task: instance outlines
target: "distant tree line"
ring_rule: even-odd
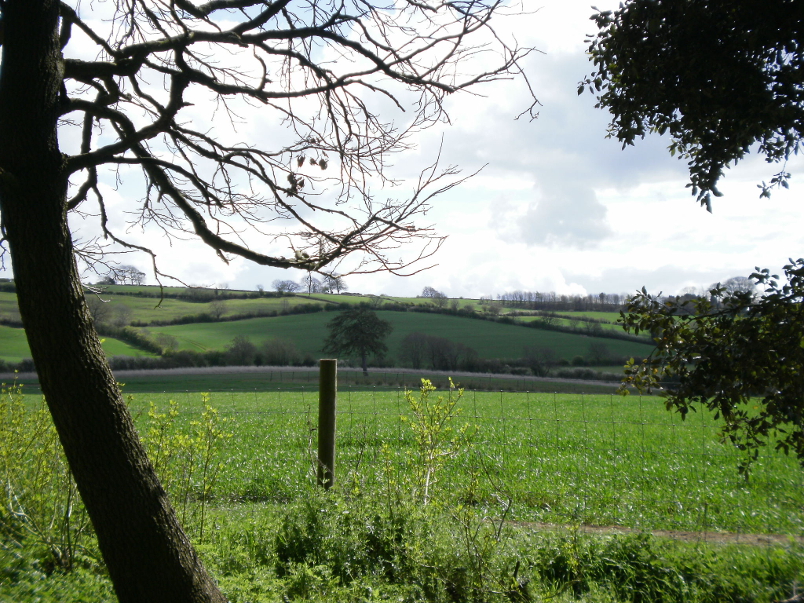
[[[497,295],[497,300],[503,302],[506,307],[517,307],[527,309],[557,311],[620,311],[631,295],[625,294],[612,294],[604,293],[583,295],[560,295],[554,292],[540,292],[522,291],[518,290]]]

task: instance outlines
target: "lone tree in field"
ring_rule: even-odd
[[[371,192],[390,182],[384,167],[390,154],[408,149],[413,133],[446,119],[443,102],[447,94],[520,73],[518,63],[529,51],[504,44],[492,27],[501,5],[495,0],[456,2],[400,0],[379,4],[361,0],[214,0],[199,5],[191,0],[119,0],[92,4],[69,0],[0,0],[0,245],[10,254],[22,318],[40,382],[72,472],[92,521],[118,598],[124,602],[175,603],[225,600],[198,559],[149,463],[96,335],[84,297],[76,259],[97,259],[98,243],[89,240],[74,246],[67,217],[96,218],[102,245],[150,253],[157,280],[163,267],[152,251],[128,242],[103,193],[104,178],[142,188],[139,200],[127,193],[126,215],[164,236],[199,237],[225,261],[237,255],[266,266],[329,273],[347,256],[356,257],[351,272],[388,270],[403,274],[407,264],[396,251],[404,243],[418,243],[418,260],[432,255],[442,241],[429,227],[416,224],[432,196],[459,183],[455,169],[426,168],[405,197],[376,200]],[[248,136],[262,130],[237,121],[257,106],[261,120],[277,130],[265,133],[271,148]],[[410,109],[398,125],[376,113],[380,105]]]
[[[669,133],[673,139],[670,150],[688,160],[691,190],[710,211],[712,196],[720,196],[717,185],[727,166],[740,160],[754,147],[770,162],[785,163],[799,148],[804,130],[804,9],[801,2],[782,0],[630,0],[615,11],[598,12],[593,18],[600,30],[588,49],[597,69],[579,86],[598,92],[598,105],[612,111],[611,134],[627,145],[650,132]],[[668,409],[676,409],[684,416],[700,402],[726,421],[721,434],[747,453],[741,468],[745,470],[771,434],[776,436],[776,448],[794,452],[804,465],[804,259],[785,265],[783,279],[759,268],[747,279],[734,279],[712,287],[707,296],[665,302],[643,290],[630,300],[623,319],[626,330],[653,334],[658,347],[643,363],[629,366],[624,381],[645,390],[657,387],[665,376],[677,379],[664,392]],[[760,186],[760,197],[769,197],[772,186],[788,186],[789,175],[784,168]]]
[[[387,351],[387,347],[384,342],[385,338],[391,333],[392,327],[390,323],[379,318],[376,313],[365,307],[359,306],[342,312],[328,323],[329,334],[325,342],[323,351],[327,353],[348,355],[355,354],[360,356],[364,375],[368,377],[367,359],[369,354],[381,355]]]

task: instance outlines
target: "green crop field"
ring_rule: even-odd
[[[258,344],[266,340],[276,338],[288,339],[294,342],[302,354],[319,354],[321,349],[326,332],[326,324],[335,314],[320,312],[314,314],[294,315],[249,319],[217,323],[200,323],[160,327],[149,327],[148,331],[153,335],[163,333],[176,337],[179,343],[179,349],[202,351],[225,348],[237,336],[244,336]]]
[[[447,498],[456,504],[475,478],[473,496],[493,514],[499,503],[493,492],[511,499],[510,520],[565,525],[613,526],[651,531],[668,530],[721,533],[780,534],[804,538],[804,473],[796,460],[765,446],[747,481],[737,471],[742,453],[717,439],[719,425],[708,411],[694,413],[685,421],[665,410],[662,398],[636,396],[469,392],[459,401],[456,425],[471,425],[469,442],[437,479]],[[209,399],[233,434],[218,456],[225,468],[216,485],[214,499],[223,506],[248,500],[274,504],[303,495],[313,471],[310,455],[310,427],[317,424],[318,397],[316,387],[295,391],[282,388],[271,391],[211,393]],[[411,413],[402,389],[373,390],[341,388],[338,399],[337,467],[339,484],[348,489],[357,482],[366,491],[382,487],[384,463],[391,462],[403,472],[417,456]],[[203,408],[201,394],[190,392],[133,394],[128,405],[144,430],[150,403],[159,411],[167,411],[170,399],[178,403],[180,421],[189,426]],[[455,397],[458,393],[439,390],[435,393]]]
[[[139,297],[130,295],[108,294],[100,294],[100,298],[108,302],[108,313],[112,318],[120,305],[125,305],[131,310],[131,321],[149,322],[154,321],[168,321],[187,316],[212,313],[211,302],[193,302],[170,298],[159,299],[151,297]],[[274,298],[236,299],[221,300],[223,311],[222,316],[237,314],[252,314],[272,312],[277,312],[303,304],[312,302],[305,297],[295,296],[294,297]]]
[[[609,323],[591,323],[582,321],[580,318],[566,317],[563,314],[561,318],[553,318],[554,324],[566,327],[574,327],[582,329],[595,324],[599,324],[601,329],[619,332],[624,332],[621,325]],[[527,323],[542,320],[542,317],[538,316],[514,316],[512,317],[516,322]]]
[[[456,603],[468,600],[507,603],[512,574],[528,596],[513,601],[713,603],[723,601],[770,603],[788,596],[804,578],[804,474],[795,459],[764,447],[747,481],[736,472],[741,453],[717,440],[718,424],[708,412],[694,412],[686,422],[666,411],[659,397],[464,392],[446,426],[459,430],[440,435],[439,461],[426,465],[426,445],[413,428],[427,424],[412,412],[402,390],[340,388],[337,405],[336,486],[325,494],[316,484],[317,390],[273,391],[162,394],[139,393],[127,401],[148,449],[162,452],[157,469],[183,525],[227,597],[233,603],[292,600],[364,602],[390,600]],[[92,560],[99,554],[93,540],[84,534],[80,542],[82,563],[71,572],[41,572],[36,560],[49,553],[24,542],[0,550],[0,600],[45,603],[68,600],[98,603],[114,598],[107,577]],[[469,599],[454,594],[457,577],[470,577],[479,596]],[[203,444],[214,433],[224,434],[211,450]],[[28,395],[26,407],[38,408],[39,397]],[[76,502],[71,508],[77,523],[84,512]],[[459,394],[436,391],[449,401]],[[202,416],[206,403],[217,409]]]
[[[12,362],[18,362],[24,358],[30,358],[30,352],[24,330],[0,325],[0,354],[4,360]]]
[[[0,291],[0,318],[5,317],[14,317],[17,321],[19,318],[19,313],[16,294],[15,293]]]
[[[591,311],[563,312],[555,312],[559,315],[568,318],[589,318],[608,321],[615,324],[620,317],[620,312],[601,312]]]
[[[0,325],[0,358],[9,362],[18,362],[24,359],[31,357],[30,351],[24,331],[19,328],[13,328]],[[105,351],[109,356],[153,356],[153,354],[131,346],[117,339],[107,337],[102,339],[102,344]]]
[[[161,288],[157,285],[101,285],[100,287],[104,292],[113,293],[118,293],[122,292],[132,294],[140,294],[150,296],[159,296],[163,294],[180,294],[187,290],[185,287],[174,287],[166,286]]]
[[[666,410],[660,397],[637,397],[467,392],[458,404],[462,411],[457,422],[478,426],[471,442],[439,478],[439,485],[457,502],[474,475],[482,483],[473,495],[494,514],[494,489],[511,498],[511,520],[569,525],[621,526],[635,529],[787,534],[804,537],[804,474],[795,459],[765,447],[749,481],[737,474],[740,453],[717,439],[718,425],[708,412],[694,413],[686,422]],[[301,495],[311,473],[309,426],[316,424],[318,398],[315,390],[212,394],[210,401],[230,423],[234,436],[220,455],[226,469],[217,486],[216,499],[227,504],[245,499],[275,502]],[[390,447],[390,458],[402,470],[415,456],[415,441],[409,424],[413,419],[402,391],[348,390],[338,394],[338,478],[345,489],[357,481],[362,489],[381,488],[384,444]],[[136,394],[130,406],[135,414],[144,418],[149,401],[164,411],[170,398],[179,403],[184,421],[192,420],[200,407],[200,394]]]
[[[573,319],[582,320],[586,318],[605,321],[612,323],[616,323],[620,316],[619,312],[605,312],[583,311],[571,312],[560,311],[550,313],[566,319]],[[518,318],[541,318],[541,312],[532,316],[523,316]],[[522,311],[521,309],[511,308],[507,308],[512,311]]]
[[[449,339],[475,349],[481,358],[514,358],[522,356],[524,346],[537,346],[554,349],[558,357],[569,359],[577,355],[585,355],[589,350],[591,338],[584,335],[526,328],[481,320],[436,314],[379,311],[378,315],[392,324],[394,330],[388,339],[389,355],[396,356],[403,338],[409,333],[420,332]],[[276,337],[293,341],[301,353],[314,356],[320,354],[327,331],[326,324],[335,316],[327,311],[313,314],[283,316],[218,323],[204,323],[148,328],[151,334],[164,333],[176,337],[182,349],[199,350],[222,349],[236,336],[246,336],[255,344]],[[597,339],[606,345],[612,353],[624,356],[644,356],[651,352],[651,345],[612,339]]]
[[[316,293],[309,295],[303,292],[298,292],[297,297],[302,300],[309,302],[321,302],[339,304],[344,304],[355,305],[372,301],[377,301],[376,297],[363,296],[359,295],[344,295],[336,294]]]

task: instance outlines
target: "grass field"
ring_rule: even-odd
[[[161,288],[157,285],[143,285],[139,286],[131,285],[101,285],[102,289],[107,292],[113,293],[117,292],[140,293],[150,296],[159,296],[161,291],[167,294],[180,294],[186,291],[186,287],[174,287],[166,286]]]
[[[588,353],[591,339],[587,336],[553,331],[530,329],[487,321],[436,314],[389,312],[379,311],[378,315],[392,324],[394,330],[387,341],[390,356],[397,356],[402,339],[408,334],[416,331],[449,339],[474,348],[481,358],[516,358],[522,355],[524,347],[530,345],[554,349],[558,357],[567,359]],[[315,356],[320,353],[327,332],[326,325],[334,315],[322,312],[313,314],[283,316],[272,318],[259,318],[220,323],[204,323],[148,328],[152,334],[163,332],[177,338],[181,349],[199,350],[222,349],[236,336],[245,336],[257,344],[274,337],[292,340],[301,353]],[[627,356],[646,356],[652,349],[650,345],[612,339],[597,339],[608,347],[612,354]]]
[[[15,293],[0,291],[0,317],[11,318],[15,320],[19,320],[19,312],[16,295]]]
[[[585,311],[578,311],[576,312],[557,312],[558,315],[568,318],[590,318],[598,320],[604,320],[615,324],[620,317],[620,312],[607,312]]]
[[[31,356],[24,330],[20,328],[14,328],[0,325],[0,357],[9,362],[18,362]],[[112,356],[154,356],[153,354],[131,346],[124,342],[113,338],[102,338],[102,345],[107,355]]]
[[[717,440],[717,424],[708,413],[697,413],[685,421],[665,410],[661,398],[468,392],[460,403],[463,410],[459,421],[479,426],[472,442],[441,475],[441,486],[456,501],[470,494],[492,514],[499,505],[495,492],[511,499],[511,520],[567,525],[617,526],[645,530],[782,534],[804,537],[804,474],[795,459],[765,448],[748,481],[736,472],[740,454]],[[222,505],[244,500],[274,503],[297,496],[311,473],[309,426],[317,424],[317,396],[315,390],[212,394],[211,403],[233,421],[234,439],[221,456],[226,468],[215,495]],[[338,402],[338,478],[343,487],[381,488],[383,454],[389,454],[402,473],[416,455],[409,409],[401,391],[365,391],[341,390]],[[179,395],[145,394],[135,396],[131,408],[141,415],[150,400],[164,410],[169,398],[178,401],[188,421],[201,402],[198,394],[187,393]]]
[[[737,475],[738,451],[717,441],[718,425],[708,413],[694,413],[686,422],[667,412],[659,398],[466,392],[450,425],[468,427],[465,438],[442,439],[443,461],[434,465],[428,501],[422,499],[422,447],[411,426],[419,424],[401,390],[341,388],[338,396],[336,487],[325,495],[315,484],[317,391],[280,388],[270,391],[212,393],[208,402],[217,409],[217,427],[229,435],[214,456],[221,469],[202,508],[199,471],[189,483],[170,481],[170,497],[208,567],[232,603],[280,601],[354,602],[389,601],[446,603],[554,601],[558,603],[772,603],[791,596],[804,578],[804,475],[796,461],[765,447],[748,481]],[[0,546],[0,601],[49,603],[66,600],[99,603],[113,599],[107,576],[92,561],[93,543],[84,539],[88,557],[71,573],[40,571],[30,549]],[[136,394],[128,402],[140,432],[183,443],[203,424],[204,401],[200,393]],[[165,420],[173,422],[168,432],[151,430]],[[167,420],[172,399],[179,414]],[[179,477],[188,460],[169,474]],[[27,396],[31,408],[39,403],[35,396]]]
[[[748,481],[737,473],[740,452],[718,440],[718,424],[708,412],[695,412],[685,421],[664,409],[662,398],[633,396],[483,392],[468,391],[458,405],[461,411],[455,423],[478,427],[470,442],[438,475],[439,487],[453,505],[469,496],[489,514],[500,513],[500,496],[506,498],[511,521],[545,524],[603,526],[652,531],[691,531],[716,540],[717,533],[790,535],[804,539],[804,473],[795,459],[764,447]],[[318,406],[317,388],[290,390],[281,387],[272,391],[210,393],[209,403],[219,411],[233,435],[219,454],[224,469],[214,490],[216,506],[243,503],[281,504],[302,495],[315,473],[311,459]],[[337,475],[341,489],[367,491],[381,489],[389,461],[401,475],[412,470],[417,458],[410,410],[401,389],[340,388],[338,400]],[[135,393],[129,403],[132,413],[144,427],[150,403],[165,412],[171,399],[178,403],[180,421],[189,426],[203,409],[201,395],[193,392]],[[31,405],[39,398],[29,394]]]
[[[98,296],[107,303],[106,312],[109,318],[113,318],[120,306],[126,306],[130,311],[130,319],[142,322],[173,320],[185,316],[210,313],[210,302],[192,302],[171,298],[160,299],[152,297],[140,297],[132,295],[124,295],[108,292]],[[279,298],[231,299],[222,302],[225,309],[223,316],[234,314],[244,314],[266,312],[279,312],[302,304],[313,303],[323,304],[324,300],[318,299],[308,299],[305,295]],[[18,316],[16,293],[0,292],[0,316]]]
[[[571,327],[573,326],[583,328],[592,323],[582,322],[579,318],[565,317],[563,314],[561,318],[554,318],[554,324],[560,325],[566,327]],[[512,318],[518,322],[526,323],[533,322],[537,320],[541,320],[541,316],[515,316],[510,318]],[[623,332],[623,328],[619,325],[610,323],[594,323],[599,324],[602,329],[612,331]]]

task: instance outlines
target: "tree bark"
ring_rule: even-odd
[[[75,262],[66,213],[67,180],[56,131],[62,81],[58,29],[58,2],[54,0],[6,0],[3,7],[4,35],[0,73],[0,214],[12,261],[20,311],[40,383],[75,480],[96,531],[100,548],[119,599],[122,603],[222,602],[226,600],[208,575],[184,533],[144,451],[91,322]]]

